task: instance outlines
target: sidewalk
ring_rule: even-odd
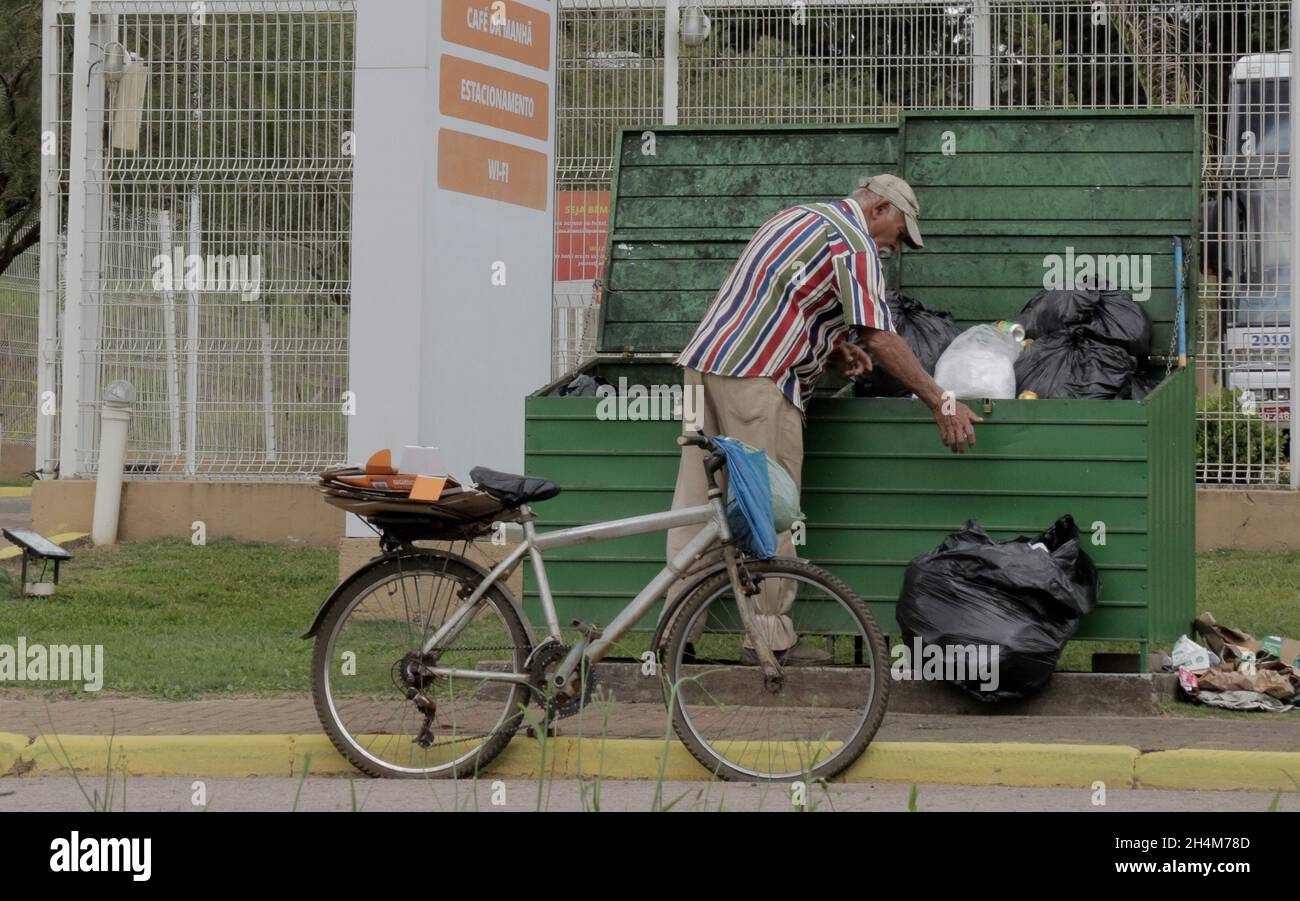
[[[875,740],[887,742],[1030,743],[1085,745],[1122,745],[1145,751],[1178,749],[1300,751],[1300,715],[1245,714],[1233,719],[1202,717],[977,716],[888,713]],[[45,701],[9,692],[0,694],[0,733],[82,735],[228,735],[323,734],[310,698],[306,696],[220,699],[178,702],[127,697]],[[658,704],[613,704],[609,715],[608,738],[663,739],[667,725],[665,709]],[[559,721],[560,736],[600,737],[603,727],[601,710],[593,706],[582,715]]]
[[[12,529],[30,529],[32,524],[31,496],[10,496],[0,492],[0,527]],[[5,548],[10,546],[8,542],[0,537],[0,548]]]

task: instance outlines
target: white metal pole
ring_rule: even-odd
[[[972,90],[972,108],[978,110],[992,109],[992,32],[990,3],[986,0],[976,0],[973,7]]]
[[[197,474],[197,420],[198,391],[199,295],[198,286],[188,285],[187,308],[187,330],[186,349],[187,359],[186,394],[186,476],[192,478]],[[189,210],[189,245],[186,269],[188,269],[188,259],[198,259],[201,251],[200,236],[200,200],[199,191],[196,185],[191,191]]]
[[[92,541],[96,546],[115,543],[117,538],[126,449],[132,408],[136,395],[134,387],[124,380],[116,380],[106,390],[100,409],[101,422],[96,473],[96,484],[92,520]]]
[[[62,94],[59,73],[60,48],[55,0],[46,0],[43,10],[43,36],[41,114],[42,127],[40,248],[36,438],[36,468],[43,474],[50,474],[57,463],[54,446],[54,402],[57,380],[58,354],[58,286],[60,186],[57,174],[61,151],[60,142],[61,131],[58,122]]]
[[[1300,470],[1295,437],[1297,404],[1300,400],[1300,353],[1297,349],[1297,331],[1300,324],[1300,255],[1300,206],[1293,190],[1296,178],[1295,155],[1300,144],[1300,121],[1294,100],[1297,44],[1297,18],[1300,14],[1300,0],[1293,0],[1290,23],[1290,64],[1288,70],[1288,107],[1290,134],[1290,150],[1288,158],[1287,188],[1291,222],[1290,271],[1290,396],[1289,401],[1291,438],[1290,461],[1290,487],[1294,490],[1300,489]]]
[[[679,38],[680,22],[680,0],[665,0],[664,35],[663,100],[663,125],[676,125],[678,121]]]
[[[60,453],[60,478],[74,478],[81,470],[80,450],[82,446],[80,424],[81,382],[82,306],[85,269],[87,171],[90,60],[90,0],[78,0],[74,15],[71,116],[68,194],[67,248],[65,268],[66,291],[64,303]]]
[[[262,362],[262,377],[266,455],[265,459],[267,463],[275,463],[277,454],[274,408],[272,352],[272,325],[269,318],[273,312],[269,304],[259,307],[258,317]]]
[[[175,312],[174,280],[181,275],[171,266],[171,279],[162,289],[166,362],[166,383],[167,401],[170,423],[170,444],[172,453],[179,455],[181,447],[181,402]],[[160,253],[170,261],[175,262],[173,251],[173,233],[170,211],[160,209],[157,213]]]

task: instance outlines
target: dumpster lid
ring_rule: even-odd
[[[763,222],[788,205],[847,197],[864,176],[889,171],[907,178],[919,197],[926,249],[905,251],[887,270],[889,284],[953,314],[963,326],[1013,317],[1051,278],[1074,276],[1090,267],[1123,276],[1152,319],[1155,354],[1167,352],[1175,318],[1173,235],[1183,236],[1187,255],[1185,298],[1192,298],[1199,222],[1200,114],[1185,110],[959,111],[904,113],[899,124],[730,127],[683,126],[627,128],[619,131],[597,348],[600,355],[672,355],[687,343],[748,239]],[[1188,314],[1188,347],[1194,347],[1194,315]]]
[[[1194,348],[1194,292],[1200,213],[1201,123],[1195,110],[952,111],[906,113],[901,126],[902,174],[914,188],[922,208],[926,250],[903,253],[898,286],[932,306],[950,311],[964,325],[1013,318],[1044,287],[1073,287],[1078,279],[1093,279],[1130,292],[1153,322],[1153,355],[1168,354],[1176,320],[1174,235],[1184,239],[1188,346]]]
[[[740,127],[659,126],[621,129],[618,135],[605,271],[600,298],[600,331],[597,348],[601,354],[676,355],[689,340],[740,253],[756,229],[775,213],[794,204],[839,199],[851,193],[864,175],[896,171],[899,155],[897,124]]]

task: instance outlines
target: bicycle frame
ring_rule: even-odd
[[[694,560],[720,539],[735,580],[734,552],[720,492],[714,489],[707,504],[665,512],[637,516],[538,534],[534,527],[532,510],[522,505],[524,541],[510,552],[422,647],[422,654],[427,654],[441,642],[454,640],[471,620],[478,603],[493,585],[506,578],[527,554],[533,566],[549,635],[559,642],[563,639],[541,552],[548,550],[699,524],[704,527],[589,644],[585,639],[577,642],[553,675],[557,685],[564,685],[581,664],[584,655],[589,665],[597,662],[640,620],[677,579],[684,575]],[[432,666],[426,671],[435,676],[529,684],[527,675]],[[741,604],[743,618],[750,618]]]

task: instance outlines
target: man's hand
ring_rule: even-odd
[[[959,402],[950,392],[944,392],[941,396],[939,402],[930,409],[938,425],[942,442],[955,453],[964,453],[968,446],[973,448],[976,440],[973,423],[980,423],[984,421],[964,404]]]
[[[852,378],[862,375],[874,368],[870,355],[858,345],[845,340],[832,352],[831,359],[845,377]]]
[[[911,391],[929,407],[939,427],[941,441],[955,453],[964,453],[968,446],[973,447],[975,443],[974,423],[982,423],[983,419],[957,400],[950,392],[944,392],[918,362],[905,341],[893,333],[858,326],[858,332],[864,344],[877,359],[883,369]]]

